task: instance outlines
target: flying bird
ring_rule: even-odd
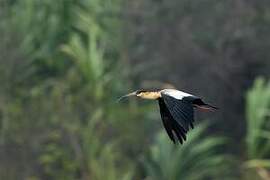
[[[119,101],[124,98],[132,96],[136,96],[144,99],[157,100],[159,104],[161,117],[164,127],[170,139],[175,143],[178,141],[182,144],[186,139],[186,135],[190,128],[193,128],[194,118],[194,108],[206,111],[213,111],[219,108],[213,106],[206,103],[200,98],[191,94],[187,93],[174,89],[163,89],[161,90],[138,90],[123,96],[119,98]]]

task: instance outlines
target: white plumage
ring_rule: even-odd
[[[194,95],[192,95],[187,93],[174,89],[165,89],[161,91],[161,94],[164,94],[175,98],[181,100],[185,97],[192,96]]]

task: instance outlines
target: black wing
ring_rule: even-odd
[[[192,102],[184,100],[174,99],[176,98],[166,95],[162,94],[162,98],[163,98],[166,105],[173,118],[174,119],[175,119],[180,126],[186,131],[190,130],[189,129],[189,127],[193,128],[194,117],[194,113],[193,106]]]
[[[207,110],[214,111],[212,110],[217,110],[218,108],[209,104],[207,104],[204,102],[203,101],[201,98],[194,96],[186,96],[188,97],[184,97],[182,100],[186,102],[192,103],[194,107],[199,108],[197,109]]]
[[[175,135],[176,135],[178,139],[181,144],[186,140],[186,135],[187,131],[175,120],[174,119],[167,107],[165,103],[163,98],[160,98],[159,100],[160,112],[163,124],[168,135],[173,142],[176,143],[176,140]]]

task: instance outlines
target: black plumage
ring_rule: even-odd
[[[161,118],[166,131],[170,139],[175,143],[178,141],[182,144],[186,139],[186,135],[190,128],[193,128],[194,118],[194,108],[200,109],[206,111],[211,111],[217,109],[216,107],[210,105],[203,102],[201,98],[175,89],[165,89],[161,90],[154,90],[150,91],[146,90],[138,90],[123,96],[118,100],[120,100],[126,97],[135,96],[145,99],[156,100],[159,102]]]
[[[187,132],[189,129],[190,124],[194,121],[194,115],[193,106],[191,103],[181,100],[176,99],[170,96],[164,95],[162,95],[162,97],[172,116]]]
[[[181,144],[186,140],[186,135],[187,131],[180,125],[179,124],[173,117],[167,107],[164,101],[165,100],[161,98],[157,101],[159,102],[161,118],[166,131],[171,140],[175,143],[176,143],[176,140],[174,134],[176,135],[178,139]]]
[[[193,128],[194,117],[194,113],[193,106],[191,102],[181,100],[173,98],[173,97],[166,95],[163,94],[161,98],[159,100],[160,112],[163,123],[166,130],[170,138],[175,144],[175,138],[174,140],[173,131],[178,138],[178,139],[181,144],[183,143],[183,140],[186,140],[186,134],[189,129],[189,127]]]

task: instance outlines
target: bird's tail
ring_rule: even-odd
[[[218,110],[218,108],[214,106],[207,104],[202,104],[200,105],[195,105],[199,110],[206,111],[213,111]]]

